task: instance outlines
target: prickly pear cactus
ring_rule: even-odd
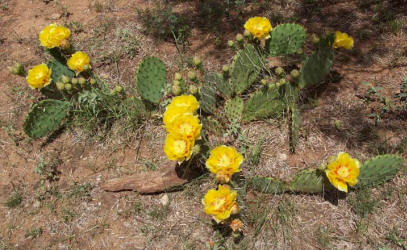
[[[223,135],[225,131],[222,125],[219,121],[214,118],[210,116],[206,116],[208,117],[204,117],[203,122],[203,127],[208,131],[211,133],[216,135],[219,136]]]
[[[292,181],[288,184],[291,191],[305,193],[319,193],[323,192],[324,188],[324,178],[323,173],[315,169],[307,169],[302,171],[301,171],[295,175]]]
[[[224,79],[222,75],[218,73],[210,72],[205,75],[204,80],[205,81],[215,86],[219,93],[219,94],[225,98],[230,98],[233,94],[233,90],[228,80]]]
[[[153,57],[145,57],[139,65],[135,78],[136,82],[136,87],[138,92],[142,98],[151,102],[151,103],[158,104],[163,96],[166,83],[166,69],[164,63],[160,59]]]
[[[279,180],[271,177],[265,177],[258,176],[251,178],[249,182],[248,183],[248,187],[263,193],[276,194],[280,194],[290,190],[288,186],[286,184]]]
[[[277,26],[272,30],[271,35],[271,39],[267,45],[267,49],[271,56],[276,56],[287,55],[296,53],[298,49],[302,48],[306,38],[306,31],[301,25],[288,23],[289,24],[281,24]]]
[[[334,61],[334,50],[329,47],[321,48],[309,56],[308,56],[303,65],[301,70],[301,74],[299,80],[299,87],[302,88],[308,87],[319,83],[328,75],[330,71]]]
[[[200,106],[203,111],[207,113],[214,114],[216,111],[216,88],[213,81],[214,75],[215,74],[206,74],[204,77],[203,81],[204,81],[200,89],[201,96],[200,101]]]
[[[52,60],[47,63],[47,66],[52,70],[51,74],[51,78],[54,83],[56,82],[60,82],[61,81],[61,77],[64,75],[70,78],[75,77],[75,73],[72,71],[65,65],[57,61]]]
[[[360,167],[360,172],[358,178],[358,182],[355,188],[371,187],[376,186],[382,183],[392,179],[397,173],[403,165],[403,158],[397,155],[393,155],[387,154],[389,155],[383,155],[377,156],[365,162],[361,168]]]
[[[265,118],[269,116],[276,116],[282,113],[286,106],[283,100],[281,98],[277,88],[272,90],[269,90],[264,92],[260,90],[255,93],[249,99],[246,103],[244,109],[242,116],[242,121],[249,122],[256,119],[260,119]]]
[[[249,44],[244,48],[245,49],[238,51],[233,61],[231,68],[231,82],[233,89],[236,94],[240,94],[250,87],[255,81],[259,74],[264,63],[262,58],[260,54],[256,50],[253,45]]]
[[[46,99],[35,104],[31,107],[28,113],[24,123],[24,130],[26,134],[30,137],[35,139],[38,138],[43,137],[56,130],[60,128],[62,120],[67,117],[71,107],[70,103],[68,102],[56,100]]]
[[[237,96],[237,97],[234,98],[226,101],[225,104],[225,109],[224,107],[225,114],[229,121],[233,122],[237,122],[241,120],[242,114],[244,107],[244,103],[243,99]]]

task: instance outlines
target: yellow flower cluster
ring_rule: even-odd
[[[236,200],[237,192],[230,189],[229,185],[219,185],[217,190],[213,189],[209,190],[202,200],[204,207],[204,212],[209,215],[212,215],[213,219],[218,223],[229,218],[233,214],[238,213],[239,209]]]
[[[360,164],[358,160],[353,158],[347,153],[340,152],[337,157],[329,162],[326,168],[325,172],[328,179],[333,186],[339,190],[344,192],[348,192],[348,185],[353,186],[357,184],[358,180]]]
[[[335,35],[335,39],[333,44],[333,48],[340,48],[342,47],[348,50],[352,49],[354,45],[354,41],[352,37],[350,37],[347,33],[343,33],[339,31],[336,31]]]
[[[45,64],[40,64],[35,66],[29,70],[26,78],[27,82],[32,89],[39,89],[44,87],[50,84],[51,80],[51,76],[52,70],[48,68],[49,67]]]
[[[263,39],[268,37],[270,32],[272,29],[271,23],[270,22],[267,18],[263,17],[253,17],[248,19],[244,25],[244,28],[248,31],[256,38],[259,40]]]
[[[225,183],[229,182],[231,178],[234,173],[240,172],[239,167],[243,161],[243,156],[238,152],[237,152],[235,148],[222,145],[211,150],[210,155],[206,162],[206,166],[210,172],[216,175],[217,181],[221,183]]]
[[[163,119],[164,125],[168,133],[165,142],[164,151],[169,159],[181,162],[185,160],[189,160],[192,154],[195,143],[195,140],[199,138],[202,127],[197,116],[193,114],[199,108],[199,103],[193,95],[182,95],[173,98],[172,102],[168,105],[164,114]]]
[[[50,49],[56,47],[65,47],[69,44],[68,40],[70,36],[70,30],[66,27],[55,24],[51,24],[42,29],[39,35],[39,39],[41,43],[41,45],[45,47]]]
[[[85,68],[90,66],[90,60],[87,54],[81,51],[77,51],[79,52],[75,52],[69,59],[68,58],[67,65],[69,68],[77,73],[79,73],[85,70]]]

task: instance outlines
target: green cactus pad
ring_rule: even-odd
[[[389,155],[380,155],[373,158],[365,162],[361,168],[360,167],[360,172],[358,178],[358,182],[355,188],[373,187],[392,179],[397,173],[403,165],[403,158],[399,156],[395,155],[387,154]]]
[[[38,138],[43,137],[56,130],[60,128],[62,120],[67,117],[71,107],[70,103],[68,102],[56,100],[46,99],[35,104],[31,107],[28,113],[24,123],[24,130],[26,134],[30,137],[35,139]]]
[[[328,75],[334,62],[334,50],[329,47],[324,47],[315,52],[309,56],[308,56],[303,65],[301,70],[301,74],[299,80],[299,88],[303,88],[318,84]]]
[[[252,95],[246,103],[244,109],[242,116],[242,121],[247,122],[257,119],[263,119],[270,116],[279,116],[286,107],[286,106],[279,93],[278,88],[270,90],[264,92],[262,91],[258,91]]]
[[[224,133],[224,129],[222,125],[219,121],[214,118],[210,116],[203,118],[203,126],[205,129],[207,131],[218,136],[222,136]]]
[[[253,45],[248,44],[243,50],[238,51],[236,55],[231,66],[231,83],[236,94],[240,94],[250,87],[254,83],[258,76],[260,72],[263,65],[263,60],[260,54],[256,50]]]
[[[288,186],[286,184],[279,180],[271,177],[265,177],[258,176],[251,178],[248,182],[248,187],[255,190],[263,193],[276,194],[280,194],[290,190]]]
[[[305,193],[320,193],[324,191],[324,178],[323,173],[315,169],[306,169],[296,174],[291,182],[289,182],[289,186],[291,191]]]
[[[287,55],[296,53],[299,48],[302,48],[306,38],[306,31],[301,25],[297,24],[292,24],[281,24],[277,26],[272,30],[271,34],[271,38],[267,45],[267,48],[266,48],[271,56],[276,56]]]
[[[226,101],[225,104],[225,109],[224,107],[225,114],[229,121],[233,122],[237,122],[241,120],[242,114],[244,107],[244,101],[238,96],[234,98]]]
[[[75,77],[75,73],[72,71],[65,65],[57,61],[52,60],[47,63],[47,66],[52,70],[51,74],[51,78],[54,83],[56,82],[60,82],[62,81],[61,79],[62,75],[64,75],[70,78]]]
[[[160,59],[153,57],[145,57],[139,65],[135,78],[136,83],[136,87],[138,92],[142,98],[155,104],[158,104],[163,96],[166,83],[166,70],[165,65]]]
[[[215,86],[219,93],[219,94],[225,98],[229,98],[233,95],[233,91],[232,87],[229,82],[223,78],[222,74],[212,72],[205,74],[204,81],[205,81]]]
[[[200,89],[201,96],[200,101],[200,106],[203,111],[207,113],[214,114],[216,111],[216,88],[213,81],[214,77],[214,74],[206,74],[204,77],[203,81],[204,81]]]

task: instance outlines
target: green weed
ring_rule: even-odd
[[[25,233],[25,238],[37,238],[41,236],[43,232],[42,228],[33,228],[31,229]]]
[[[6,207],[10,208],[14,208],[18,207],[21,203],[22,201],[22,197],[19,192],[14,192],[9,198],[5,204]]]

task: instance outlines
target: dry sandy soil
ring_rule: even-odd
[[[404,171],[392,181],[372,190],[370,196],[351,194],[346,197],[339,196],[333,201],[318,195],[286,194],[282,195],[269,195],[249,191],[246,198],[246,206],[243,210],[244,238],[235,244],[230,236],[224,238],[213,230],[210,218],[202,212],[201,198],[207,190],[216,185],[208,174],[186,185],[183,190],[166,194],[142,195],[132,192],[108,193],[99,188],[106,179],[143,172],[169,164],[162,151],[165,134],[159,119],[146,121],[137,133],[127,133],[113,128],[106,137],[90,136],[79,128],[69,128],[52,140],[30,140],[21,129],[28,107],[40,97],[39,93],[29,89],[23,78],[9,74],[7,67],[17,61],[29,67],[47,59],[39,45],[38,34],[43,27],[52,22],[82,25],[73,32],[74,45],[90,53],[96,73],[113,85],[120,83],[126,87],[132,86],[137,63],[146,55],[156,55],[165,62],[170,72],[176,72],[179,54],[174,43],[157,40],[144,34],[135,9],[154,8],[154,1],[139,0],[125,1],[58,0],[53,1],[29,0],[0,0],[0,219],[0,248],[5,249],[205,249],[209,242],[222,243],[227,249],[322,249],[326,248],[349,249],[397,249],[407,245],[407,178]],[[360,1],[308,1],[293,1],[247,3],[244,19],[250,15],[263,15],[286,22],[293,21],[303,24],[310,33],[325,30],[343,30],[356,38],[354,51],[340,51],[332,74],[323,88],[312,91],[302,107],[302,126],[300,140],[296,154],[290,154],[287,141],[287,124],[283,121],[255,122],[243,128],[248,143],[256,143],[255,139],[264,136],[260,164],[254,169],[243,169],[245,177],[261,174],[288,179],[293,173],[308,166],[318,166],[329,156],[341,151],[347,151],[363,160],[382,152],[397,152],[406,157],[407,123],[405,114],[392,113],[385,116],[377,126],[369,116],[376,108],[358,97],[364,95],[367,89],[363,82],[368,82],[381,87],[388,96],[397,91],[407,71],[407,3],[399,1],[384,2],[381,9],[376,1],[359,6]],[[219,70],[222,64],[231,62],[232,51],[214,46],[217,35],[194,25],[186,55],[199,55],[208,69]],[[137,52],[131,57],[124,53],[114,61],[108,56],[129,44],[115,36],[118,30],[125,29],[131,32],[138,41]],[[234,37],[242,23],[236,22],[232,14],[216,24],[226,40]],[[42,163],[57,165],[57,180],[50,182],[33,171]],[[198,11],[194,1],[180,1],[174,9],[192,16]],[[5,205],[16,192],[21,195],[22,203],[13,209]],[[397,21],[381,21],[382,10],[387,8]],[[170,202],[167,207],[160,204],[163,195],[168,195]]]

